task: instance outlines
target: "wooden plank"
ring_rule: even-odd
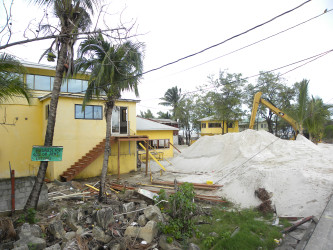
[[[157,164],[158,162],[159,167],[160,166],[165,172],[166,170],[162,164],[151,154],[148,150],[148,147],[144,147],[140,142],[139,144],[142,148],[146,149],[146,153],[148,151],[148,153]],[[147,168],[146,170],[146,175],[147,173]],[[147,158],[146,161],[147,163]]]
[[[223,185],[210,184],[194,183],[190,183],[195,187],[204,187],[212,189],[215,189],[219,187],[223,187]],[[152,181],[152,184],[163,185],[173,186],[174,184],[173,182],[163,181]],[[177,182],[178,185],[180,185],[184,183],[185,182]]]

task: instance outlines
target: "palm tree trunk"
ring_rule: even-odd
[[[107,101],[105,104],[105,109],[106,109],[105,113],[106,121],[106,141],[105,146],[103,163],[100,182],[99,199],[100,203],[104,200],[105,196],[105,185],[107,172],[108,166],[109,157],[111,153],[111,146],[110,142],[111,136],[111,121],[112,113],[114,105],[114,101]]]
[[[64,65],[67,54],[67,47],[65,42],[62,42],[57,63],[53,89],[52,92],[50,104],[50,109],[47,126],[44,142],[44,146],[52,146],[53,142],[54,131],[56,119],[56,115],[58,102],[63,75],[65,69]],[[31,192],[24,208],[24,210],[32,207],[36,209],[37,207],[39,197],[45,177],[48,165],[48,161],[42,161],[38,170],[37,177]]]

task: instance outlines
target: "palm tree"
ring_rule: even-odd
[[[105,181],[107,172],[109,157],[111,150],[110,140],[111,134],[111,121],[112,113],[116,100],[121,97],[121,92],[125,90],[130,90],[135,92],[138,97],[138,90],[137,85],[139,82],[143,69],[141,48],[144,45],[140,43],[133,43],[129,41],[117,45],[113,45],[106,41],[101,34],[83,41],[80,45],[79,52],[79,58],[77,61],[76,72],[90,72],[90,77],[83,103],[83,107],[96,95],[97,97],[102,94],[106,95],[105,107],[106,129],[106,140],[102,170],[100,182],[99,200],[102,201],[105,195]]]
[[[295,84],[297,89],[298,89],[297,101],[296,108],[296,119],[299,124],[299,133],[303,135],[304,124],[304,120],[306,115],[308,102],[309,102],[308,92],[308,88],[309,80],[305,79],[304,79],[300,82]]]
[[[52,44],[49,50],[49,53],[54,52],[57,54],[57,59],[56,72],[54,80],[54,84],[51,96],[49,116],[46,131],[44,142],[44,146],[50,147],[53,143],[54,130],[56,118],[56,114],[60,90],[64,74],[70,75],[73,70],[73,47],[76,40],[76,34],[80,31],[85,30],[90,21],[89,15],[87,14],[87,10],[93,13],[93,5],[97,4],[98,0],[31,0],[35,4],[48,6],[53,5],[55,15],[59,20],[60,29],[59,36]],[[40,165],[35,183],[25,206],[25,210],[30,207],[34,207],[36,208],[48,165],[48,161],[42,161]],[[55,50],[53,50],[53,46],[55,46]]]
[[[17,96],[24,96],[30,104],[29,95],[29,90],[23,82],[23,74],[25,70],[21,63],[12,56],[5,53],[1,53],[0,56],[0,103],[7,101],[16,97]]]
[[[305,124],[308,130],[309,134],[309,138],[310,140],[317,139],[315,140],[320,140],[324,132],[324,127],[326,122],[329,120],[330,116],[330,108],[332,108],[332,105],[328,105],[323,103],[322,99],[318,97],[314,98],[313,95],[310,101],[309,100],[308,107],[307,116],[305,120]]]
[[[165,96],[159,99],[164,101],[159,103],[159,104],[165,106],[171,106],[173,109],[173,118],[175,118],[176,109],[177,109],[179,103],[183,98],[182,94],[181,93],[181,88],[177,89],[179,88],[177,86],[170,88],[169,88],[164,95]]]

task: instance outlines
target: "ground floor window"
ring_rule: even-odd
[[[221,123],[208,123],[208,127],[211,128],[220,128],[221,127]]]
[[[75,105],[75,119],[82,119],[97,120],[101,120],[103,119],[102,114],[102,106],[96,105],[86,105],[84,110],[82,109],[82,105],[76,104]]]
[[[233,128],[234,127],[234,123],[232,122],[230,122],[227,124],[228,128]]]
[[[202,123],[201,126],[202,128],[206,128],[206,123]]]
[[[170,139],[151,139],[153,140],[149,140],[149,149],[159,149],[170,148]],[[145,143],[141,143],[144,145],[145,147]],[[140,149],[142,149],[141,147],[140,145]]]

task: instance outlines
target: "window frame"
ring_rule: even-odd
[[[205,122],[203,123],[201,123],[201,128],[206,128],[207,127],[207,123]]]
[[[150,147],[154,149],[169,149],[170,147],[170,139],[150,139],[148,143],[149,143]],[[159,147],[161,146],[159,146],[160,142],[160,141],[164,141],[164,146]],[[156,141],[156,148],[154,145],[154,141]]]
[[[209,123],[208,124],[208,128],[222,128],[222,123],[213,122],[215,123],[211,122]]]
[[[81,110],[82,110],[82,106],[84,105],[81,104],[75,104],[74,107],[74,118],[80,120],[103,120],[103,106],[101,105],[86,105],[86,107],[92,107],[92,117],[94,118],[86,118],[85,115],[85,110],[83,113],[83,118],[77,118],[76,113],[76,108],[77,106],[81,106]],[[101,108],[101,118],[95,118],[94,113],[95,115],[95,107],[97,107]]]

